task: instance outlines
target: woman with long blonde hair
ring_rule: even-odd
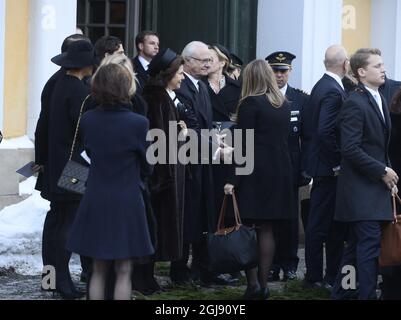
[[[242,95],[237,114],[237,128],[242,130],[243,153],[246,152],[249,160],[249,152],[253,149],[254,171],[248,176],[235,176],[231,177],[225,187],[225,194],[231,194],[236,189],[241,217],[246,225],[255,225],[257,229],[259,248],[259,267],[246,271],[248,284],[244,299],[267,299],[269,295],[269,290],[267,286],[268,274],[274,254],[275,245],[273,235],[273,226],[275,221],[291,219],[292,176],[290,156],[288,146],[288,139],[290,123],[290,109],[277,85],[273,71],[265,60],[255,60],[246,67],[243,74],[243,82]],[[253,130],[254,136],[254,148],[247,144],[246,134],[248,130]]]

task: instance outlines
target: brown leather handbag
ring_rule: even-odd
[[[215,233],[209,233],[207,239],[209,258],[209,268],[213,271],[219,273],[227,273],[250,269],[254,267],[258,264],[258,245],[256,231],[254,228],[243,225],[241,219],[234,191],[232,197],[235,216],[235,225],[230,227],[225,227],[224,222],[227,200],[227,195],[225,195],[222,206],[218,223],[217,230]]]
[[[379,265],[382,267],[401,265],[401,215],[397,215],[396,206],[396,199],[401,204],[401,198],[397,195],[393,197],[393,207],[394,221],[385,226],[382,232],[381,247],[381,252],[379,258]]]

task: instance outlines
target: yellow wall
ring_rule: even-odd
[[[28,35],[29,13],[29,0],[6,0],[6,27],[5,34],[4,75],[4,122],[3,126],[4,130],[4,134],[6,138],[18,137],[26,134],[27,112],[28,71]]]
[[[370,47],[371,25],[371,0],[344,0],[343,3],[344,7],[343,16],[343,44],[348,51],[350,55],[360,48],[366,47]]]

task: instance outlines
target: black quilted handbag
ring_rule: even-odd
[[[236,225],[225,229],[224,222],[226,207],[227,196],[225,196],[223,202],[218,223],[217,231],[213,234],[208,234],[207,242],[210,266],[209,266],[211,271],[218,273],[230,273],[253,268],[257,266],[258,262],[258,246],[256,230],[253,228],[242,225],[238,207],[234,192],[232,194],[234,210]]]
[[[83,165],[77,162],[72,160],[72,158],[76,142],[77,135],[79,130],[80,121],[82,116],[84,106],[89,96],[83,101],[80,111],[80,114],[78,120],[73,141],[69,159],[66,165],[63,170],[61,175],[58,181],[57,186],[63,189],[74,193],[81,194],[85,193],[87,179],[89,174],[89,167]]]

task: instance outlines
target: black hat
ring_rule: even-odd
[[[231,58],[230,53],[228,49],[222,45],[218,44],[213,44],[212,47],[216,47],[225,57],[226,55],[227,60],[231,63]]]
[[[85,40],[80,40],[72,43],[71,44],[66,52],[58,55],[52,58],[51,61],[56,64],[64,68],[69,69],[79,69],[96,64],[95,53],[94,48],[92,44]]]
[[[170,65],[177,57],[177,54],[173,51],[168,48],[162,51],[161,51],[154,57],[149,65],[148,70],[149,75],[153,76],[164,70],[166,70]]]
[[[267,56],[265,60],[267,60],[269,64],[273,69],[288,70],[291,68],[292,61],[296,58],[296,56],[288,52],[284,51],[280,51],[272,53],[268,56]]]
[[[242,66],[244,64],[242,60],[236,55],[233,53],[230,54],[230,55],[232,62],[233,65],[236,66]]]

